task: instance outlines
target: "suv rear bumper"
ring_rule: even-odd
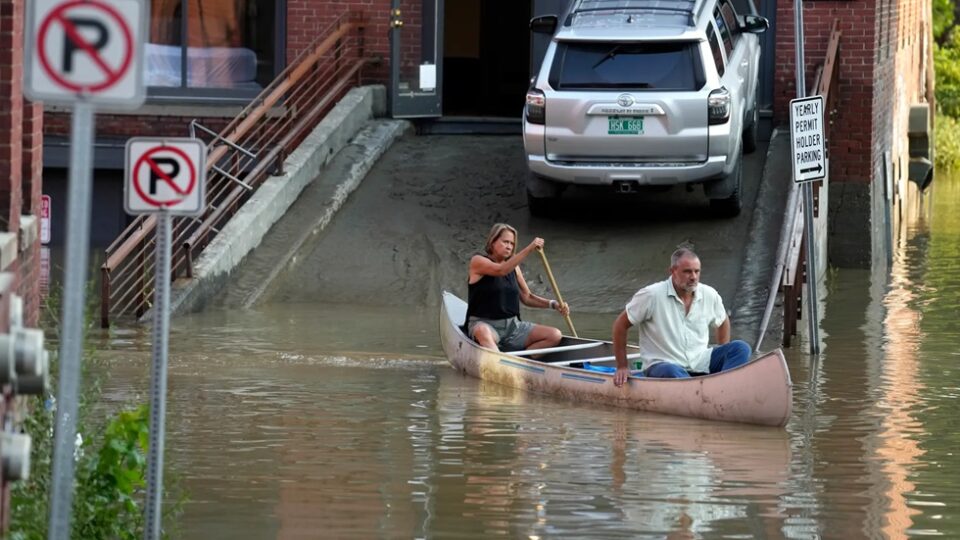
[[[580,185],[609,186],[622,182],[630,182],[642,186],[655,186],[697,183],[719,178],[728,172],[725,156],[713,156],[701,163],[624,164],[577,162],[572,164],[551,162],[544,155],[527,155],[529,171],[537,175],[556,182]]]

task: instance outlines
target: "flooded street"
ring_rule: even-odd
[[[380,306],[437,306],[442,288],[466,295],[464,275],[467,260],[481,248],[492,223],[507,222],[518,228],[521,247],[540,235],[565,299],[576,313],[609,313],[621,307],[638,288],[665,275],[671,253],[681,242],[695,246],[705,262],[704,279],[728,298],[734,297],[741,277],[741,246],[748,242],[761,173],[765,146],[745,160],[743,213],[736,219],[713,218],[700,186],[692,192],[679,188],[635,195],[601,196],[594,193],[565,193],[556,219],[542,219],[529,216],[524,185],[527,172],[521,138],[516,136],[453,136],[403,137],[379,161],[322,233],[315,233],[271,284],[262,285],[265,273],[258,264],[243,264],[217,302],[232,308],[231,297],[247,297],[249,286],[266,288],[259,304],[354,304]],[[261,259],[267,269],[289,249],[289,238],[268,237],[248,259]],[[546,294],[550,287],[537,257],[529,258],[523,267],[530,288]],[[310,189],[287,214],[296,223],[309,223],[317,207],[309,205]]]
[[[758,428],[628,412],[533,395],[463,377],[450,368],[440,351],[436,305],[417,306],[295,301],[295,286],[286,283],[277,300],[250,310],[214,310],[172,320],[167,429],[167,463],[172,476],[188,498],[173,537],[188,539],[245,538],[699,538],[857,538],[960,537],[960,459],[960,401],[960,179],[941,174],[934,183],[930,215],[903,226],[888,276],[879,282],[870,271],[831,271],[824,291],[823,352],[817,360],[804,354],[802,339],[786,352],[794,383],[794,416],[785,429]],[[110,368],[103,385],[108,405],[147,400],[150,347],[149,327],[103,334],[98,345]],[[613,317],[604,301],[573,317],[581,335],[608,339]],[[572,261],[564,230],[560,225],[551,240]],[[569,282],[574,299],[587,284]],[[537,315],[539,320],[560,326],[562,321]],[[348,250],[340,246],[333,255],[343,258]]]

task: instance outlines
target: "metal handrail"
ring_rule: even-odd
[[[787,250],[783,263],[783,274],[775,279],[780,280],[780,289],[783,295],[783,346],[789,347],[793,336],[797,333],[797,322],[802,316],[802,284],[811,279],[816,279],[815,269],[808,268],[805,252],[805,247],[808,240],[803,223],[803,211],[801,198],[794,196],[795,203],[788,211],[786,226],[790,232],[786,234]],[[839,46],[842,33],[839,28],[839,19],[835,19],[833,24],[823,65],[819,67],[810,95],[823,95],[826,111],[831,117],[837,109],[838,101],[838,86]],[[814,190],[813,218],[818,217],[821,210],[819,193],[823,181],[816,181],[813,186]],[[824,137],[829,141],[832,119],[827,117],[824,127]]]
[[[365,19],[361,13],[347,12],[332,23],[306,48],[273,81],[218,133],[194,122],[192,133],[208,135],[206,170],[206,206],[200,217],[174,218],[172,235],[174,250],[171,265],[171,279],[193,276],[193,261],[218,234],[225,224],[256,191],[265,179],[282,167],[282,163],[339,100],[354,86],[360,83],[364,66],[377,60],[366,55],[364,44]],[[151,215],[137,217],[107,249],[105,261],[101,268],[101,327],[109,327],[112,318],[146,313],[154,287],[153,234],[157,219]]]

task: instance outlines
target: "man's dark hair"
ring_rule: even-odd
[[[681,246],[675,250],[671,256],[671,267],[676,267],[681,259],[686,258],[690,258],[699,259],[698,255],[689,247]]]

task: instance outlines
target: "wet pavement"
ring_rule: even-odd
[[[532,218],[527,211],[524,183],[526,171],[520,137],[468,136],[409,136],[397,142],[373,169],[327,229],[310,240],[260,299],[260,303],[349,303],[396,306],[435,306],[442,288],[465,295],[465,267],[471,255],[481,249],[488,229],[494,222],[509,222],[519,230],[521,245],[538,236],[545,238],[548,258],[563,295],[577,313],[616,313],[643,284],[665,277],[670,253],[681,243],[691,244],[700,254],[704,264],[703,278],[733,304],[740,281],[744,245],[748,243],[766,147],[746,159],[744,177],[744,211],[737,219],[712,218],[701,187],[689,192],[681,187],[624,196],[601,195],[594,192],[567,192],[556,216],[550,219]],[[533,256],[521,267],[534,290],[545,294],[550,290],[541,262]],[[289,243],[287,237],[267,238],[252,257],[269,261]],[[236,282],[223,297],[245,297],[248,285]],[[310,213],[309,205],[297,203],[291,212]]]

